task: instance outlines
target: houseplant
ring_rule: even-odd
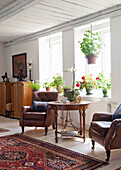
[[[109,75],[109,78],[106,78],[104,74],[104,71],[100,72],[102,73],[99,73],[97,78],[96,79],[98,83],[98,88],[101,88],[103,92],[103,97],[108,97],[107,93],[109,88],[110,90],[111,88],[111,75]]]
[[[33,91],[33,92],[38,90],[41,86],[40,85],[40,81],[31,81],[27,82],[29,83],[28,87],[31,87]]]
[[[92,31],[88,30],[86,31],[85,32],[84,37],[82,42],[80,44],[80,48],[82,52],[83,53],[84,53],[88,61],[88,64],[95,64],[96,62],[96,58],[99,53],[100,53],[101,45],[101,39],[97,32],[96,33],[92,33]]]
[[[57,73],[54,77],[53,75],[53,81],[52,86],[57,89],[57,90],[59,93],[63,92],[63,77]]]
[[[67,97],[67,91],[70,91],[71,89],[71,87],[67,86],[63,86],[63,92],[65,97]]]
[[[93,89],[97,87],[96,82],[95,78],[94,80],[91,73],[90,75],[88,75],[82,76],[82,80],[81,81],[77,81],[76,83],[76,87],[78,87],[82,89],[85,88],[86,90],[86,94],[89,95],[93,93],[91,92],[92,90]]]
[[[52,86],[52,82],[49,82],[48,78],[43,84],[43,88],[46,88],[46,91],[50,91]]]

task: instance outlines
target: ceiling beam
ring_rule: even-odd
[[[13,16],[26,9],[27,8],[31,7],[39,2],[44,1],[42,0],[16,0],[16,1],[8,5],[2,9],[0,11],[0,22],[1,22]]]
[[[37,39],[41,37],[42,37],[61,31],[65,31],[70,29],[74,29],[76,27],[91,23],[92,22],[102,19],[112,17],[114,17],[121,14],[121,5],[117,5],[117,6],[112,7],[95,13],[70,21],[63,24],[58,25],[41,31],[31,34],[30,35],[19,38],[10,42],[3,43],[5,48],[9,46],[18,44],[29,41]]]

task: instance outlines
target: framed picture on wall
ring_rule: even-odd
[[[23,77],[27,77],[27,54],[25,53],[21,53],[23,54],[17,54],[12,56],[12,66],[13,74],[13,78],[17,78],[21,76]]]

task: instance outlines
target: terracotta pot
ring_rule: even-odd
[[[46,87],[46,91],[51,91],[51,87]]]
[[[87,61],[88,59],[88,64],[96,64],[96,60],[97,56],[95,55],[96,56],[90,55],[86,55]]]
[[[63,85],[57,85],[56,90],[60,93],[64,92],[63,91]]]

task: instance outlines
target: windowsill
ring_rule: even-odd
[[[82,100],[87,101],[92,101],[107,102],[111,102],[111,90],[108,90],[108,96],[110,97],[103,97],[103,94],[101,89],[95,90],[93,90],[91,95],[86,95],[86,91],[84,88],[81,92],[80,90],[80,95],[82,98]],[[59,96],[59,100],[66,100],[67,98],[68,97],[64,97],[63,94],[60,94]]]

